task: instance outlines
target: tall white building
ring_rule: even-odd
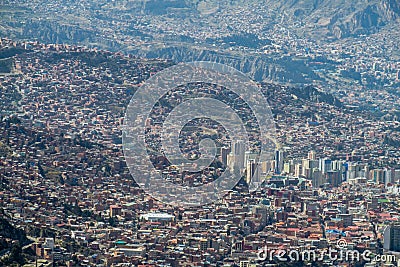
[[[240,169],[242,169],[246,167],[245,164],[245,159],[246,145],[244,141],[241,140],[235,141],[232,146],[232,151],[231,153],[233,158],[233,162],[231,162],[231,165],[234,164],[234,166],[230,166],[232,170],[233,169],[236,167]]]
[[[284,155],[283,151],[279,150],[278,149],[275,153],[275,172],[276,174],[280,174],[282,172],[284,163]]]
[[[252,182],[256,182],[256,183],[260,182],[261,166],[258,164],[257,164],[255,160],[251,159],[247,161],[246,168],[246,181],[249,185]]]
[[[331,171],[333,166],[332,165],[332,160],[328,158],[324,158],[319,160],[319,168],[322,172],[324,174],[328,172],[329,171]]]

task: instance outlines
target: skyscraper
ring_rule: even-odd
[[[221,161],[224,165],[225,166],[229,165],[228,164],[228,156],[231,150],[229,147],[221,147],[221,152],[220,150],[221,157]]]
[[[323,158],[325,159],[320,159],[319,162],[319,168],[322,172],[324,174],[331,170],[332,170],[332,160],[328,158]]]
[[[248,164],[246,163],[250,160],[257,160],[258,153],[255,153],[250,151],[246,151],[245,154],[245,163]]]
[[[318,188],[322,185],[324,184],[324,177],[322,173],[318,168],[314,168],[312,172],[312,178],[311,176],[312,182],[313,189],[314,188]]]
[[[400,224],[398,223],[394,223],[388,226],[387,226],[384,232],[384,249],[391,251],[398,252],[400,252]]]
[[[235,164],[241,169],[245,167],[245,159],[246,145],[244,141],[240,140],[237,140],[233,145],[232,149],[232,153],[234,157]]]
[[[249,161],[248,159],[246,166],[246,181],[249,185],[252,181],[255,182],[259,182],[260,178],[260,165],[257,164],[255,160],[250,159]]]
[[[275,174],[280,174],[283,168],[283,157],[284,159],[283,151],[279,150],[277,150],[275,154]]]
[[[295,165],[295,177],[300,177],[302,174],[302,164],[299,163]]]
[[[334,187],[338,187],[342,182],[341,174],[340,171],[329,171],[326,173],[327,177],[327,182]]]
[[[369,176],[372,181],[378,184],[384,184],[385,182],[385,171],[382,169],[375,169],[370,171],[370,175]]]

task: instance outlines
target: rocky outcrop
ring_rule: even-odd
[[[342,38],[347,37],[353,35],[366,34],[377,31],[381,27],[393,22],[398,18],[400,14],[399,9],[399,3],[393,0],[386,0],[376,4],[367,5],[363,8],[349,15],[347,18],[339,20],[329,26],[332,28],[332,33],[338,38]]]
[[[350,1],[340,0],[336,1],[324,0],[293,0],[279,1],[280,4],[273,3],[276,1],[268,0],[266,5],[270,5],[280,11],[288,15],[288,21],[300,21],[308,25],[315,25],[308,33],[312,35],[312,31],[321,32],[324,28],[328,34],[332,35],[338,38],[343,38],[355,35],[368,34],[377,31],[381,27],[394,22],[400,17],[400,2],[396,0],[358,0]],[[300,28],[299,33],[306,29]]]
[[[128,52],[141,57],[152,58],[160,58],[171,59],[176,62],[206,61],[210,61],[228,65],[237,69],[247,74],[254,79],[258,81],[270,81],[294,84],[305,84],[310,82],[320,78],[308,67],[304,61],[298,61],[288,57],[273,58],[265,55],[259,55],[255,56],[216,51],[188,46],[170,46],[168,47],[153,48],[148,50],[140,48]]]

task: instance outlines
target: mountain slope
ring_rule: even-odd
[[[339,0],[332,1],[328,0],[288,0],[278,1],[268,0],[264,1],[254,0],[247,1],[237,0],[232,0],[228,1],[222,1],[219,6],[220,9],[227,8],[226,5],[231,7],[246,5],[250,7],[259,5],[263,5],[277,14],[283,14],[283,17],[273,23],[285,25],[296,24],[296,29],[299,34],[305,33],[318,38],[330,36],[340,39],[354,35],[367,34],[377,31],[382,27],[396,22],[400,15],[400,2],[396,0],[357,0],[353,1]],[[215,2],[209,0],[207,1],[194,1],[196,6],[206,3]]]
[[[288,9],[293,18],[297,17],[309,24],[314,24],[316,28],[325,29],[331,34],[338,38],[347,37],[351,35],[367,34],[375,31],[382,27],[395,22],[400,14],[399,3],[395,0],[387,0],[371,1],[367,0],[349,1],[344,1],[308,0],[302,1],[294,0],[294,5]],[[297,2],[303,2],[302,6]]]

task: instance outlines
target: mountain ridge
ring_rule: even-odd
[[[263,1],[255,0],[245,1],[249,6],[256,3],[264,2],[268,8],[278,13],[284,14],[285,18],[278,22],[295,23],[303,24],[298,29],[298,33],[304,32],[314,37],[322,32],[326,35],[339,39],[356,35],[373,33],[377,31],[382,27],[386,26],[392,23],[397,23],[400,16],[400,3],[395,0],[360,0],[350,1],[340,0],[336,1],[322,0],[289,0],[277,1],[269,0]],[[238,6],[246,3],[242,0],[220,1],[232,6]],[[197,2],[196,7],[201,3],[207,2],[211,3],[216,1],[209,1],[201,0],[199,1],[188,1],[192,3]],[[221,3],[218,8],[223,8]],[[306,29],[311,28],[311,32]],[[315,30],[316,34],[311,33]]]

